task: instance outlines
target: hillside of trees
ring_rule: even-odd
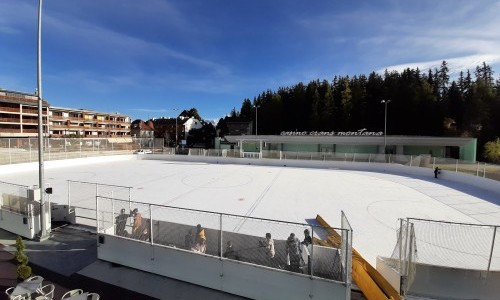
[[[457,78],[451,81],[447,62],[443,61],[439,69],[430,70],[422,73],[419,69],[407,69],[401,72],[395,71],[387,71],[382,75],[373,72],[369,75],[347,76],[334,76],[333,81],[323,80],[313,80],[306,85],[301,83],[288,87],[282,87],[275,91],[268,90],[255,97],[252,101],[244,99],[240,110],[233,109],[228,117],[218,122],[255,120],[257,106],[258,124],[258,134],[275,135],[283,131],[354,131],[365,128],[369,131],[384,131],[384,105],[380,100],[391,100],[387,105],[387,135],[445,136],[458,137],[478,137],[478,159],[483,159],[483,146],[488,142],[495,141],[500,135],[500,78],[495,81],[491,67],[485,63],[476,67],[472,74],[469,70],[460,72]]]

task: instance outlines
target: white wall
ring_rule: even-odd
[[[430,265],[420,264],[416,264],[416,276],[407,294],[435,299],[468,299],[495,300],[499,299],[500,291],[500,272],[496,271],[487,273],[484,271],[461,269]],[[399,291],[401,279],[398,272],[390,267],[383,261],[390,258],[377,258],[377,269],[391,284],[395,289]]]
[[[83,165],[107,162],[128,160],[137,159],[137,155],[115,155],[111,156],[100,156],[84,158],[68,159],[58,160],[44,161],[44,169],[47,169],[63,167]],[[38,162],[34,162],[30,163],[25,163],[4,165],[0,165],[0,174],[10,174],[16,172],[33,171],[38,170]]]
[[[181,161],[205,162],[215,164],[233,164],[250,165],[302,167],[307,168],[317,168],[322,169],[334,168],[348,170],[370,171],[373,172],[397,174],[424,177],[429,178],[430,180],[434,178],[433,170],[429,168],[413,167],[397,164],[359,162],[329,161],[293,160],[265,159],[253,159],[224,157],[191,156],[179,155],[147,155],[140,158],[141,159]],[[454,182],[474,186],[500,195],[500,181],[493,180],[466,174],[441,170],[440,178]]]
[[[416,264],[416,278],[409,290],[408,294],[412,295],[431,296],[434,298],[463,299],[499,300],[500,296],[500,272],[491,272],[487,274],[483,271],[458,269],[453,268],[434,266],[430,265]]]
[[[212,256],[198,254],[188,251],[164,247],[122,238],[110,235],[104,235],[105,239],[103,244],[98,244],[98,258],[104,260],[141,270],[200,285],[210,288],[254,299],[311,299],[311,295],[315,299],[347,299],[350,287],[340,282],[336,282],[310,277],[305,275],[232,261]],[[200,299],[204,298],[200,294]]]
[[[26,217],[27,224],[23,224],[23,220],[25,216],[20,214],[4,210],[0,210],[0,228],[15,234],[25,237],[29,239],[34,239],[35,232],[39,232],[39,217]]]

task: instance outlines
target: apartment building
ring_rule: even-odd
[[[84,137],[123,137],[130,136],[131,126],[131,120],[129,116],[117,113],[110,113],[98,112],[90,110],[55,107],[51,106],[49,112],[49,129],[51,137],[58,137],[70,135],[76,135]]]
[[[83,137],[90,137],[94,138],[103,137],[130,137],[131,124],[131,120],[129,116],[117,113],[108,113],[82,109],[75,109],[50,106],[48,102],[43,101],[43,116],[44,132],[46,136],[55,137],[60,137],[70,135],[77,135]],[[38,130],[38,99],[36,95],[0,89],[0,137],[32,137],[37,136]]]
[[[0,137],[23,137],[36,136],[38,132],[38,99],[36,95],[18,92],[14,92],[0,89]],[[47,102],[43,100],[42,105],[44,133],[48,132],[48,124],[49,106]]]

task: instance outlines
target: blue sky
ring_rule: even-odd
[[[410,67],[425,69],[439,65],[443,59],[448,61],[451,71],[473,69],[484,60],[500,73],[500,1],[424,0],[417,1],[381,0],[334,1],[258,0],[249,1],[235,0],[98,0],[43,0],[42,48],[43,96],[51,105],[128,114],[134,119],[176,115],[176,111],[195,107],[204,119],[216,120],[229,113],[232,108],[239,109],[244,98],[252,98],[263,91],[317,79],[332,79],[336,75],[352,75]],[[34,93],[36,87],[36,66],[37,0],[0,0],[0,88]]]

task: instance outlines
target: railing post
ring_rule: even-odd
[[[479,162],[477,162],[476,175],[477,176],[479,176]]]
[[[31,163],[32,158],[31,143],[31,138],[28,138],[29,152],[29,160]]]
[[[68,210],[70,209],[71,205],[71,200],[70,202],[71,196],[71,181],[68,180]]]
[[[310,266],[310,276],[312,277],[314,275],[313,273],[314,267],[313,269],[314,253],[314,247],[313,243],[311,243]],[[311,241],[313,241],[314,233],[314,226],[311,226]]]
[[[489,272],[491,264],[492,257],[493,253],[494,247],[496,236],[496,232],[498,229],[499,228],[495,226],[494,229],[492,242],[490,252],[488,263],[487,272]]]
[[[149,204],[149,208],[150,222],[149,221],[150,225],[149,232],[150,244],[153,245],[153,221],[152,208],[152,204]]]
[[[484,163],[483,168],[483,178],[485,178],[486,168],[486,163]]]
[[[369,155],[369,161],[367,162],[371,163],[371,152]]]
[[[412,167],[412,155],[410,155],[410,167]]]
[[[97,236],[99,236],[99,198],[100,197],[96,196],[96,228]]]
[[[355,162],[355,157],[356,153],[354,153],[353,156],[353,162]]]
[[[223,231],[222,222],[223,216],[221,212],[219,215],[219,228],[220,232],[219,234],[220,246],[219,244],[220,250],[220,258],[224,257],[223,256]]]
[[[129,210],[131,210],[131,189],[129,186],[128,191],[128,196]]]
[[[403,236],[402,232],[403,228],[403,220],[404,219],[400,218],[400,222],[399,239],[399,271],[401,276],[402,274],[402,250]]]
[[[456,167],[455,171],[457,174],[458,170],[458,164],[459,160],[457,158],[456,163]]]
[[[433,164],[432,169],[435,169],[435,157],[433,157]]]
[[[9,160],[9,164],[12,164],[12,160],[11,149],[11,140],[12,139],[8,138],[8,144]]]

